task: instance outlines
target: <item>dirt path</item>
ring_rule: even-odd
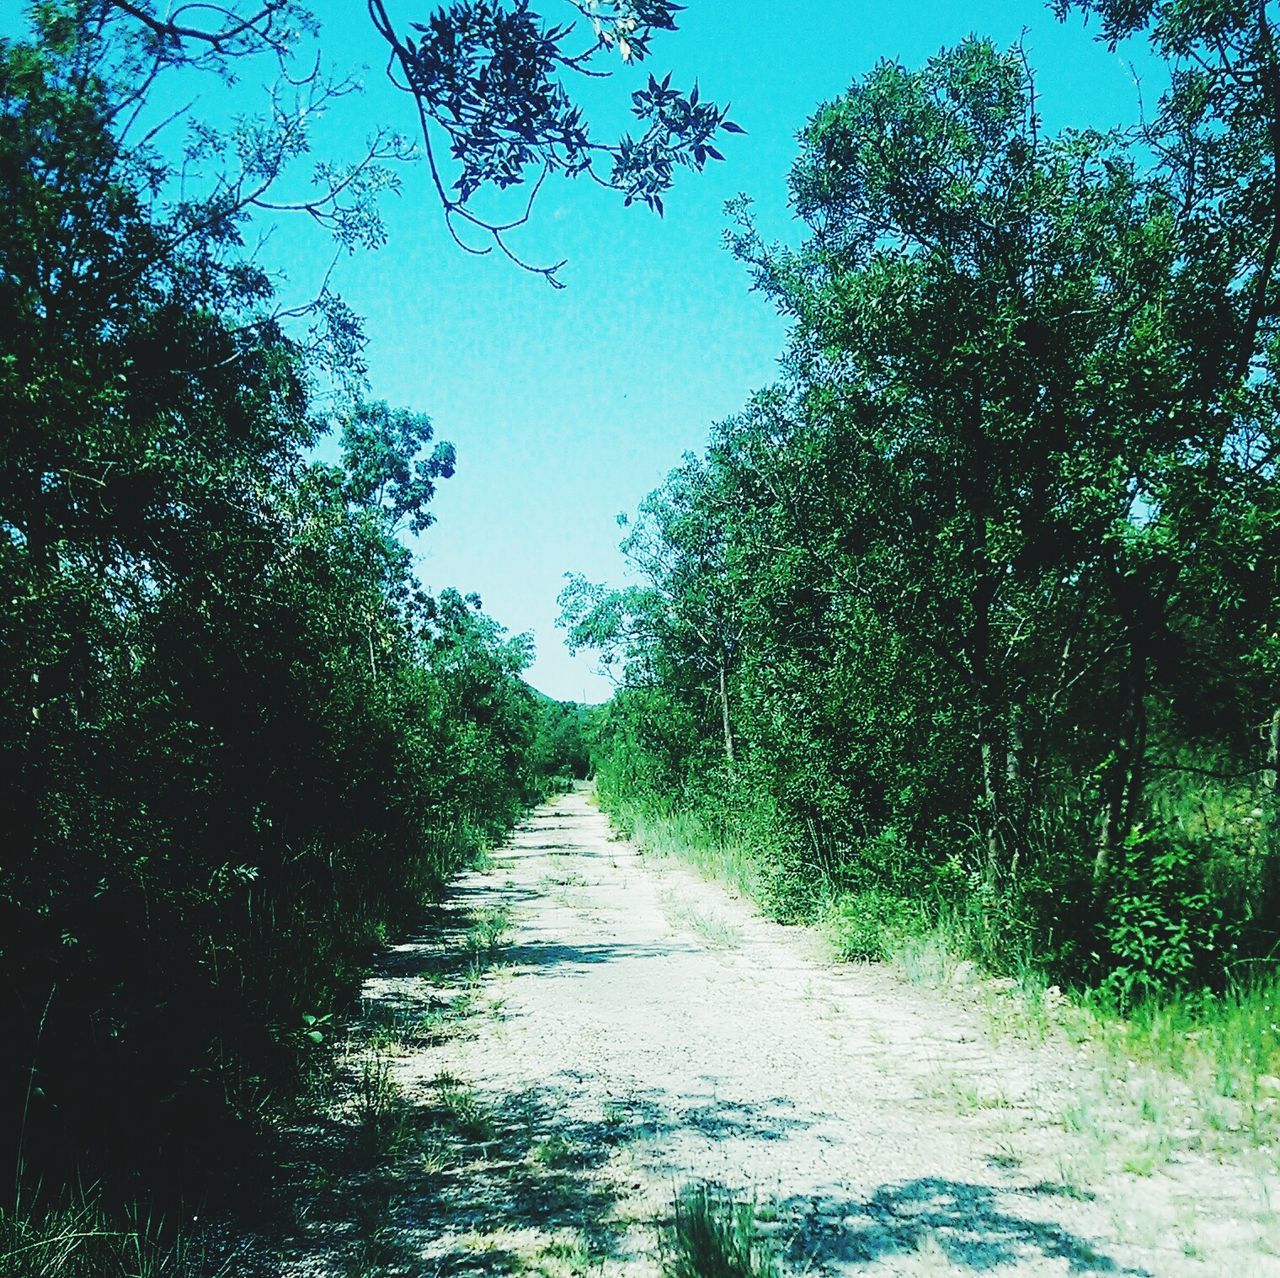
[[[701,1179],[755,1201],[792,1274],[959,1274],[1280,1275],[1280,1234],[1267,1195],[1280,1202],[1274,1151],[1216,1157],[1175,1113],[1145,1127],[1135,1119],[1130,1080],[1098,1077],[1096,1062],[1052,1031],[1041,1043],[992,1036],[989,1015],[951,993],[923,991],[880,967],[830,965],[809,933],[768,923],[718,888],[611,837],[607,821],[579,793],[534,812],[487,871],[463,879],[427,940],[399,947],[366,993],[378,1025],[413,1024],[423,1010],[455,1029],[382,1035],[389,1073],[404,1095],[412,1139],[396,1145],[396,1173],[384,1179],[367,1269],[354,1271],[349,1253],[360,1226],[315,1225],[317,1243],[292,1272],[328,1272],[339,1255],[348,1273],[539,1273],[555,1278],[604,1273],[648,1278],[657,1271],[659,1239],[677,1187]],[[351,1196],[338,1187],[328,1218],[334,1222]],[[1182,1148],[1167,1147],[1173,1129],[1183,1130]]]

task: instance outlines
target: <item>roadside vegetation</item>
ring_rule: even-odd
[[[1279,102],[1258,87],[1280,82],[1271,17],[1217,2],[1133,4],[1061,3],[1059,17],[1101,23],[1080,39],[1148,38],[1167,69],[1168,88],[1137,131],[1048,133],[1028,56],[975,37],[914,69],[886,61],[812,115],[790,175],[795,243],[765,243],[744,200],[729,239],[755,285],[792,323],[779,374],[642,503],[621,544],[639,584],[621,590],[573,576],[560,597],[570,645],[599,651],[622,685],[595,725],[599,801],[624,833],[683,856],[757,900],[774,918],[821,924],[844,959],[898,959],[919,973],[975,962],[1034,991],[1065,988],[1105,1020],[1126,1017],[1125,1040],[1236,1093],[1280,1074],[1280,1025],[1275,998],[1280,938],[1280,805],[1277,801],[1280,507],[1276,468],[1277,245],[1280,241]]]
[[[532,804],[586,772],[579,709],[549,701],[523,683],[532,643],[504,632],[463,589],[424,590],[408,540],[429,530],[435,487],[452,476],[457,458],[424,415],[378,401],[367,378],[362,325],[324,281],[286,281],[267,251],[273,227],[290,215],[332,234],[327,257],[378,247],[385,235],[376,204],[412,150],[390,127],[374,128],[364,155],[319,159],[313,130],[356,86],[328,73],[314,20],[290,0],[198,10],[211,25],[174,23],[161,6],[98,0],[30,4],[22,34],[0,39],[0,581],[0,808],[5,819],[0,874],[0,1168],[11,1190],[0,1209],[0,1270],[7,1275],[217,1274],[228,1262],[209,1223],[225,1210],[272,1214],[281,1125],[332,1075],[334,1048],[371,959]],[[437,34],[466,75],[529,31],[457,29],[448,17]],[[443,123],[470,194],[493,177],[483,150],[501,143]],[[668,128],[624,173],[638,199],[657,198],[671,180],[645,168],[684,143]],[[361,1076],[362,1125],[372,1143],[390,1139],[385,1071]],[[372,35],[405,64],[433,56],[430,40],[403,42],[374,5]],[[226,104],[226,90],[244,77],[272,81],[261,118]],[[705,100],[685,123],[702,140],[720,131],[725,113]],[[504,153],[504,186],[548,148],[527,136],[520,157]],[[435,137],[430,89],[415,81],[423,147]],[[629,58],[642,58],[650,27],[633,23]],[[493,947],[499,922],[489,919],[477,948]],[[536,109],[572,112],[564,95]],[[498,108],[519,111],[524,84]],[[649,17],[670,26],[663,3]]]
[[[736,1199],[725,1190],[703,1183],[684,1186],[674,1200],[673,1221],[665,1243],[662,1265],[664,1278],[778,1278],[779,1267],[775,1249],[758,1229],[755,1203]]]
[[[200,1276],[254,1272],[222,1215],[281,1211],[281,1140],[342,1078],[344,1153],[366,1168],[357,1273],[387,1265],[400,1179],[505,1152],[528,1186],[579,1207],[557,1175],[576,1154],[540,1118],[518,1138],[465,1083],[441,1077],[426,1129],[397,1082],[396,1054],[456,1029],[469,994],[363,1025],[359,1060],[341,1050],[369,964],[536,801],[591,776],[618,828],[730,882],[778,919],[821,923],[844,959],[893,959],[920,975],[971,962],[1018,979],[1040,1007],[1057,985],[1112,1038],[1228,1102],[1223,1125],[1273,1132],[1280,1091],[1280,527],[1274,362],[1280,337],[1280,42],[1267,9],[1211,0],[1057,0],[1063,20],[1091,15],[1105,41],[1148,36],[1169,68],[1169,88],[1140,132],[1047,134],[1025,52],[973,39],[914,70],[886,62],[812,117],[790,180],[797,244],[764,243],[745,200],[734,207],[731,248],[792,327],[780,374],[644,502],[623,543],[641,585],[619,591],[575,577],[562,597],[571,645],[598,650],[623,673],[618,697],[597,711],[540,697],[522,681],[532,653],[463,588],[424,589],[410,547],[459,461],[423,413],[384,404],[367,378],[362,325],[329,286],[286,282],[269,257],[273,227],[293,215],[332,235],[335,256],[382,245],[377,203],[414,149],[391,127],[374,127],[365,154],[332,160],[310,132],[355,86],[326,72],[316,22],[291,0],[185,8],[195,28],[146,0],[39,0],[0,54],[0,808],[6,821],[0,871],[0,1165],[13,1189],[0,1208],[0,1273]],[[670,0],[572,5],[573,20],[550,23],[527,4],[449,4],[408,36],[371,0],[373,60],[387,59],[453,237],[557,284],[561,263],[527,261],[514,241],[547,177],[586,175],[660,214],[678,170],[704,168],[738,126],[709,98],[647,75],[623,96],[632,131],[613,144],[592,134],[567,82],[603,63],[630,72],[680,11]],[[672,1274],[772,1275],[746,1210],[692,1190],[679,1202]],[[508,941],[509,917],[478,913],[458,947],[475,988]],[[248,75],[273,80],[262,119],[233,112],[225,92]],[[739,944],[728,923],[670,904],[708,947]],[[470,203],[528,179],[511,221]],[[576,1275],[595,1263],[587,1244],[552,1259]]]

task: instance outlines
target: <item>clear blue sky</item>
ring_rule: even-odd
[[[686,451],[701,448],[711,423],[736,411],[753,389],[771,381],[785,331],[766,301],[749,292],[744,271],[721,247],[724,201],[742,190],[753,197],[766,227],[787,235],[785,176],[796,151],[795,134],[820,102],[838,94],[882,57],[914,64],[974,31],[1011,44],[1024,29],[1047,127],[1125,124],[1136,118],[1138,95],[1124,55],[1109,53],[1076,18],[1060,26],[1041,0],[895,4],[874,0],[688,0],[679,32],[659,37],[642,72],[626,72],[588,97],[602,123],[625,120],[615,104],[650,68],[683,86],[697,78],[705,97],[728,102],[747,136],[725,139],[726,162],[701,175],[683,174],[662,220],[587,182],[559,182],[545,188],[523,251],[541,260],[569,257],[563,292],[497,258],[466,258],[446,237],[422,165],[403,170],[403,194],[387,203],[388,246],[341,263],[334,285],[367,321],[373,394],[429,414],[458,451],[458,475],[442,485],[434,508],[438,523],[417,542],[425,584],[478,591],[488,611],[512,630],[532,630],[539,652],[529,680],[555,697],[603,700],[611,691],[588,657],[570,658],[555,627],[555,598],[567,570],[616,581],[623,575],[615,516],[636,506]],[[385,86],[377,43],[359,0],[314,0],[328,59],[346,67],[372,64],[366,95],[343,104],[323,125],[325,151],[352,150],[378,120],[411,131],[410,101]],[[301,223],[278,226],[268,252],[304,291],[322,268],[326,245]],[[246,110],[261,100],[248,77],[239,89]],[[401,15],[423,17],[430,6],[401,6]]]

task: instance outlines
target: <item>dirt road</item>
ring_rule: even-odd
[[[398,1143],[366,1271],[429,1275],[508,1273],[654,1275],[675,1190],[691,1181],[706,1181],[754,1202],[791,1274],[1280,1275],[1275,1151],[1216,1153],[1198,1133],[1193,1099],[1165,1089],[1159,1114],[1143,1116],[1135,1082],[1051,1028],[1039,1039],[997,1034],[975,996],[921,989],[880,966],[832,966],[811,933],[766,922],[721,889],[612,837],[606,820],[580,792],[535,811],[487,871],[463,878],[425,940],[398,947],[366,992],[376,1025],[408,1025],[426,1008],[440,1024],[431,1033],[382,1034],[379,1048],[406,1104],[412,1139]],[[296,1272],[320,1272],[359,1235],[359,1225],[319,1224],[316,1250]]]

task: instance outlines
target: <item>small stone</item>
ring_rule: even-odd
[[[959,987],[971,984],[977,979],[978,970],[977,964],[969,960],[964,960],[957,965],[952,974],[950,982],[952,986]]]

